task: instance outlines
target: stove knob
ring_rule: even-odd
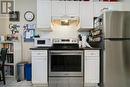
[[[59,40],[55,40],[55,42],[59,42]]]
[[[72,40],[72,42],[76,42],[76,40]]]

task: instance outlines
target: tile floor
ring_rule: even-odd
[[[3,85],[3,82],[0,82],[0,87],[33,87],[31,81],[26,81],[26,80],[18,82],[15,80],[13,79],[15,78],[6,78],[6,85]],[[98,86],[86,86],[89,87],[100,87]],[[42,86],[37,86],[40,87]]]
[[[30,81],[26,81],[26,80],[18,82],[12,78],[6,78],[6,85],[3,85],[3,82],[0,82],[0,87],[32,87],[32,85]]]

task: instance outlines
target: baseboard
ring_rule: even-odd
[[[85,82],[84,87],[98,87],[98,84],[96,83],[86,83]]]
[[[32,87],[48,87],[48,84],[33,84]]]

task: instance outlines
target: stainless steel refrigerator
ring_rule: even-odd
[[[107,11],[109,12],[105,12],[103,16],[103,22],[104,42],[104,47],[103,58],[104,56],[103,65],[103,79],[104,87],[130,87],[130,12],[128,11]]]

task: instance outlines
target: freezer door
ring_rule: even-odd
[[[105,44],[104,57],[104,76],[103,74],[104,78],[104,87],[130,87],[130,41],[127,40],[123,41],[124,40],[120,41],[116,41],[112,40],[113,41],[109,40],[105,40]]]
[[[130,38],[130,12],[126,11],[109,11],[105,13],[103,17],[104,17],[104,24],[103,22],[104,26],[104,30],[103,28],[104,33],[104,37],[107,38]]]

